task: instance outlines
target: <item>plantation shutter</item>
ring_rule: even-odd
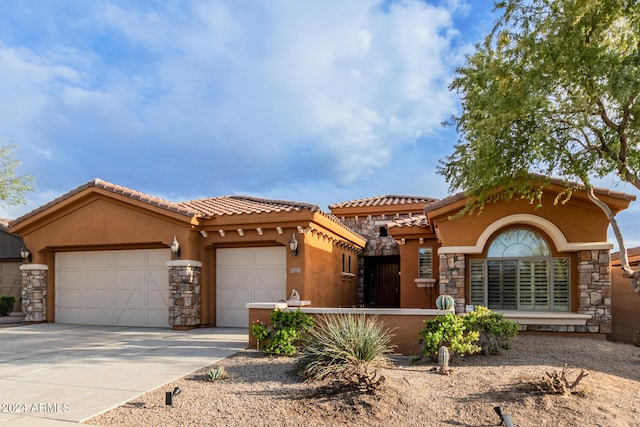
[[[516,261],[508,260],[502,261],[487,261],[487,304],[490,309],[517,309],[517,286]]]
[[[554,306],[554,311],[569,311],[569,290],[570,286],[569,273],[569,260],[565,258],[553,260],[553,274],[554,278],[553,282]]]
[[[472,260],[470,262],[470,303],[475,306],[482,305],[482,306],[486,305],[485,298],[485,260]]]
[[[550,308],[549,293],[549,275],[548,262],[545,260],[523,260],[519,262],[519,271],[520,275],[519,280],[520,294],[519,301],[520,303],[519,308],[522,310],[544,310]]]

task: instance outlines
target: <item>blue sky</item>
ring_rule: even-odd
[[[36,191],[27,195],[28,205],[0,209],[0,216],[15,218],[96,177],[173,201],[233,194],[311,202],[326,210],[331,203],[384,194],[409,194],[442,198],[449,194],[445,180],[434,171],[438,161],[451,152],[457,135],[440,124],[459,110],[458,97],[447,88],[455,69],[492,25],[492,1],[434,0],[370,1],[366,0],[270,1],[214,0],[103,1],[99,0],[0,0],[3,9],[0,15],[0,137],[3,143],[17,144],[23,171],[36,177]],[[619,215],[628,243],[640,245],[639,209],[634,207]],[[600,185],[635,194],[634,188],[605,180]]]

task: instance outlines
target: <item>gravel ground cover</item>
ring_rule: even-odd
[[[224,366],[229,375],[228,379],[212,382],[204,382],[204,376],[212,366],[204,368],[87,421],[91,424],[106,426],[409,426],[493,426],[500,422],[493,408],[500,405],[518,427],[567,426],[640,426],[640,347],[584,338],[523,335],[515,339],[511,349],[496,356],[472,356],[452,361],[452,375],[441,375],[431,370],[435,365],[427,360],[412,364],[410,357],[394,357],[394,367],[382,370],[386,382],[375,395],[363,395],[337,387],[333,382],[301,382],[294,372],[295,360],[288,358],[270,358],[255,350],[242,351],[216,365]],[[553,395],[541,392],[539,387],[548,374],[560,373],[566,362],[570,370],[569,379],[574,379],[583,369],[588,373],[571,396]],[[165,406],[165,392],[178,387],[183,391],[175,398],[172,406]]]

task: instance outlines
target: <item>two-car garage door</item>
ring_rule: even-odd
[[[168,327],[168,301],[169,291],[167,262],[170,258],[169,249],[153,249],[151,250],[131,250],[60,252],[56,254],[55,273],[55,320],[60,323],[131,326]]]

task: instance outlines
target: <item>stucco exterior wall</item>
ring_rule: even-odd
[[[624,277],[619,258],[614,258],[612,261],[611,271],[612,281],[612,293],[611,297],[612,305],[611,309],[612,313],[612,331],[607,335],[607,339],[618,342],[640,345],[640,295],[636,294],[631,285],[630,279]],[[629,258],[630,264],[633,269],[637,269],[640,263],[640,248],[635,248],[629,251]]]
[[[440,216],[429,217],[437,224],[438,233],[443,247],[452,246],[474,246],[482,233],[495,222],[507,216],[527,214],[542,218],[555,225],[562,233],[568,242],[607,242],[608,220],[601,210],[589,201],[574,200],[566,204],[554,205],[553,195],[544,195],[543,200],[543,206],[537,209],[525,200],[513,200],[497,204],[488,204],[480,215],[475,214],[467,215],[448,221],[449,212]],[[576,226],[576,218],[579,218],[580,226]]]
[[[357,268],[358,262],[358,254],[346,248],[336,245],[312,233],[306,233],[303,257],[304,256],[305,282],[300,295],[302,300],[310,300],[313,307],[354,307],[357,303],[357,286],[359,279]],[[345,273],[349,273],[349,257],[351,264],[351,275],[342,275],[342,257],[344,253],[345,259]],[[290,272],[287,274],[296,274]]]
[[[418,238],[409,239],[405,237],[405,244],[400,244],[401,296],[401,308],[420,308],[431,309],[435,308],[435,300],[439,294],[439,258],[437,253],[438,247],[437,240],[433,239],[429,240],[424,240],[421,244]],[[436,281],[429,286],[421,287],[415,282],[419,277],[419,248],[423,248],[432,247],[432,278]],[[426,284],[420,283],[421,286]]]

